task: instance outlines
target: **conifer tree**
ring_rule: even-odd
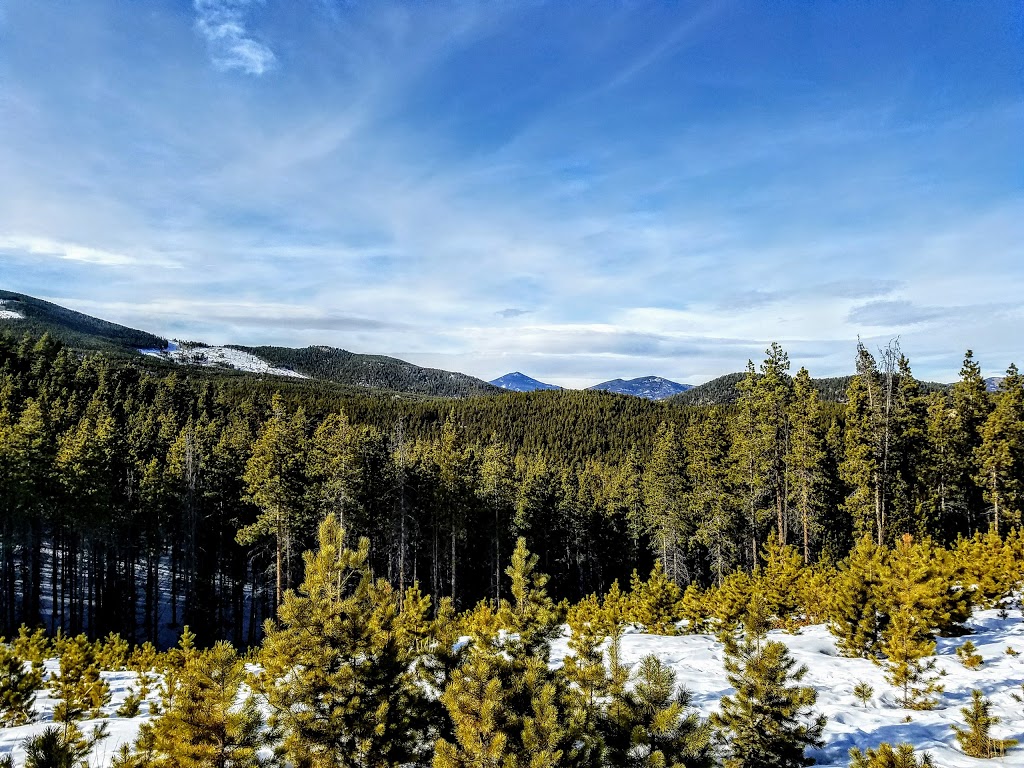
[[[868,749],[866,754],[856,748],[850,749],[850,768],[933,768],[933,763],[927,752],[918,760],[911,744],[907,743],[900,744],[894,749],[890,744],[883,742],[875,749]]]
[[[266,741],[263,718],[255,698],[250,695],[239,704],[238,700],[247,676],[244,663],[230,644],[220,642],[208,650],[191,655],[175,677],[173,687],[165,685],[162,695],[162,714],[156,719],[144,724],[136,752],[136,759],[155,768],[255,768],[263,764],[258,752]]]
[[[880,604],[888,616],[888,623],[882,634],[880,648],[888,660],[887,680],[899,690],[901,706],[916,709],[930,709],[936,704],[932,696],[942,690],[934,673],[934,660],[924,661],[935,651],[934,632],[942,617],[947,588],[941,575],[934,569],[928,548],[915,545],[907,534],[889,555],[881,584]]]
[[[43,683],[42,664],[31,664],[21,657],[14,647],[4,644],[0,637],[0,728],[12,727],[30,722],[33,716],[32,707],[36,697],[37,689],[41,688]]]
[[[1024,380],[1015,365],[1011,364],[999,386],[999,394],[995,407],[989,415],[981,430],[981,442],[976,451],[978,466],[977,482],[982,489],[991,510],[991,521],[999,534],[1001,521],[1008,521],[1014,524],[1020,521],[1022,501],[1024,497]]]
[[[878,652],[882,634],[886,628],[887,616],[879,610],[879,587],[884,575],[883,551],[869,536],[863,536],[840,567],[835,578],[829,602],[829,629],[836,636],[838,649],[846,656],[875,657]]]
[[[809,564],[811,560],[811,543],[816,540],[821,528],[819,511],[824,480],[824,464],[826,456],[822,430],[818,395],[811,382],[809,372],[803,366],[794,378],[792,402],[789,412],[790,423],[789,452],[786,462],[789,490],[798,514],[800,529],[800,541],[804,563]]]
[[[780,544],[774,530],[762,548],[763,566],[755,575],[757,591],[764,601],[764,608],[768,614],[782,624],[790,627],[800,612],[800,592],[798,586],[801,577],[803,561],[795,547]]]
[[[647,581],[641,581],[638,574],[634,571],[629,599],[629,615],[632,622],[641,625],[649,634],[670,635],[677,634],[676,623],[679,619],[678,608],[682,593],[678,586],[669,579],[659,559],[655,565]]]
[[[702,720],[690,707],[690,695],[686,690],[677,687],[675,673],[651,654],[643,658],[637,666],[632,687],[615,691],[615,699],[608,708],[615,715],[609,721],[607,764],[624,768],[710,768],[714,763],[710,723]]]
[[[741,528],[733,495],[729,486],[731,471],[729,463],[728,426],[717,409],[700,418],[685,431],[684,450],[687,459],[688,491],[682,496],[687,515],[696,521],[695,542],[699,543],[708,554],[710,575],[719,587],[736,563],[737,554],[735,541],[739,538]]]
[[[544,588],[548,577],[536,572],[537,557],[527,551],[524,540],[520,538],[507,572],[511,580],[512,601],[502,601],[496,616],[487,604],[478,605],[472,624],[473,638],[465,664],[454,672],[442,699],[454,725],[453,739],[438,738],[433,764],[435,768],[537,768],[576,765],[582,754],[592,754],[591,745],[575,729],[581,721],[566,717],[565,702],[572,701],[562,676],[548,669],[549,642],[556,630],[554,607]]]
[[[961,708],[967,727],[963,728],[955,724],[951,726],[964,753],[974,758],[991,758],[1004,755],[1007,749],[1019,743],[1014,739],[995,739],[990,736],[990,728],[1001,720],[991,714],[991,704],[984,696],[981,690],[973,689],[971,706]]]
[[[693,533],[682,514],[686,484],[685,462],[682,448],[673,425],[663,422],[659,427],[651,456],[643,475],[644,508],[646,512],[644,531],[650,538],[654,549],[670,579],[678,584],[686,582],[688,575],[681,548]]]
[[[54,710],[54,720],[64,723],[70,723],[87,715],[94,718],[100,716],[102,707],[109,703],[111,695],[109,686],[101,677],[96,660],[95,647],[83,634],[67,640],[63,645],[59,658],[59,672],[50,679],[49,686],[53,696],[60,699]]]
[[[281,605],[284,589],[289,585],[292,540],[304,510],[304,475],[302,466],[305,418],[301,409],[291,418],[286,412],[284,402],[279,394],[274,395],[270,417],[263,425],[246,466],[244,479],[247,487],[247,498],[259,508],[261,513],[257,521],[239,530],[237,537],[240,544],[252,544],[262,538],[273,536],[275,549],[275,605]]]
[[[333,515],[328,515],[319,527],[319,550],[305,554],[306,576],[298,592],[288,591],[278,613],[279,628],[269,621],[260,657],[262,668],[257,683],[271,710],[271,725],[282,729],[284,754],[294,763],[322,768],[378,768],[403,765],[421,758],[423,749],[421,692],[413,685],[412,650],[398,645],[398,601],[387,582],[374,580],[367,565],[369,543],[363,538],[357,551],[344,547],[342,530]]]
[[[796,768],[813,764],[813,759],[806,756],[805,751],[808,747],[820,747],[822,743],[820,738],[826,722],[824,715],[813,716],[816,693],[813,688],[799,685],[807,671],[806,667],[797,667],[784,644],[777,642],[756,643],[750,639],[739,642],[731,639],[727,642],[725,663],[728,680],[737,693],[722,698],[720,712],[713,715],[712,721],[720,731],[726,754],[726,765],[730,768]]]

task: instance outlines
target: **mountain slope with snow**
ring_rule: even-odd
[[[508,391],[519,392],[528,392],[542,390],[560,390],[561,387],[545,383],[517,371],[509,373],[489,382],[492,385]]]

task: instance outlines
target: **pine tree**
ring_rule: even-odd
[[[398,601],[388,583],[373,578],[367,565],[369,542],[363,538],[357,551],[344,547],[344,534],[333,515],[328,515],[319,527],[319,550],[305,554],[306,576],[298,592],[288,591],[278,613],[279,628],[268,622],[260,659],[263,667],[256,683],[271,709],[271,725],[282,730],[285,755],[297,764],[326,768],[379,768],[413,762],[423,756],[421,692],[413,685],[412,650],[398,644]]]
[[[802,367],[794,378],[792,402],[789,412],[790,425],[789,454],[786,461],[789,490],[799,518],[802,553],[805,565],[811,563],[811,544],[816,541],[821,530],[820,511],[826,458],[818,395],[812,384],[807,369]]]
[[[59,672],[51,678],[49,685],[52,695],[61,700],[54,709],[54,720],[64,723],[70,723],[87,715],[92,718],[100,717],[102,707],[109,703],[111,695],[108,684],[101,678],[94,645],[83,634],[65,641],[59,657]]]
[[[685,494],[687,490],[684,454],[673,425],[663,422],[659,427],[651,457],[644,472],[642,483],[646,516],[643,530],[650,538],[654,549],[670,579],[676,583],[684,583],[689,577],[683,556],[682,545],[692,534],[692,527],[687,525],[682,514]]]
[[[875,544],[870,537],[865,536],[859,542],[839,568],[829,600],[829,629],[836,636],[838,649],[846,656],[874,657],[878,652],[882,634],[886,628],[887,616],[879,611],[879,589],[884,573],[883,550]]]
[[[797,667],[783,643],[775,642],[756,643],[749,639],[739,643],[731,639],[727,642],[725,664],[728,680],[737,693],[722,698],[720,712],[713,715],[712,721],[719,730],[726,752],[726,765],[730,768],[795,768],[810,765],[815,761],[805,755],[807,747],[819,747],[823,744],[820,738],[826,722],[824,715],[813,716],[816,693],[813,688],[799,685],[807,671],[806,667]]]
[[[881,592],[880,602],[888,617],[888,623],[882,634],[880,649],[888,659],[886,679],[900,691],[900,702],[905,708],[930,709],[935,705],[933,694],[943,691],[934,672],[935,660],[924,660],[935,651],[934,632],[945,587],[933,569],[926,550],[914,544],[907,534],[888,557],[880,588]]]
[[[544,588],[548,577],[535,571],[537,556],[530,554],[521,538],[506,573],[510,576],[512,601],[502,601],[496,616],[487,604],[478,605],[471,624],[473,638],[465,664],[454,672],[442,699],[454,725],[452,738],[438,738],[433,764],[435,768],[538,768],[576,765],[583,754],[591,754],[591,743],[575,730],[582,720],[567,715],[565,703],[574,701],[565,685],[565,678],[549,669],[549,642],[557,630],[555,609]]]
[[[138,742],[137,757],[145,756],[145,764],[157,768],[255,768],[263,764],[258,752],[266,740],[263,718],[255,698],[249,695],[239,706],[238,699],[247,677],[244,663],[230,644],[219,642],[210,649],[190,656],[175,677],[173,687],[165,686],[162,697],[162,714],[156,719],[145,724]]]
[[[955,724],[951,726],[964,753],[974,758],[991,758],[1004,755],[1007,749],[1017,744],[1017,739],[995,739],[990,736],[990,728],[999,723],[1001,719],[990,714],[991,704],[984,696],[982,690],[974,689],[972,693],[972,701],[970,706],[961,708],[967,727],[963,728]]]
[[[290,570],[292,539],[304,512],[304,475],[302,466],[305,418],[301,408],[291,419],[286,412],[283,399],[275,393],[270,417],[264,424],[247,463],[244,477],[247,488],[247,498],[262,511],[256,522],[239,530],[236,540],[246,546],[268,536],[273,536],[275,547],[275,605],[280,606],[285,588],[290,585]]]
[[[855,748],[850,750],[850,768],[933,768],[933,762],[927,753],[921,756],[920,761],[916,757],[913,746],[907,743],[900,744],[894,749],[890,744],[883,742],[875,749],[868,749],[866,754]]]
[[[14,648],[3,643],[0,637],[0,728],[12,727],[30,722],[33,717],[32,706],[35,700],[37,689],[41,688],[43,683],[42,664],[29,664]]]
[[[981,428],[981,442],[976,451],[978,466],[977,483],[983,490],[984,496],[991,508],[991,520],[998,534],[1002,520],[1015,524],[1020,521],[1021,508],[1024,503],[1024,379],[1012,363],[1001,383],[996,405]]]
[[[800,595],[798,586],[803,569],[802,557],[794,547],[781,544],[773,531],[762,549],[763,567],[755,574],[756,590],[764,601],[764,608],[769,616],[774,618],[783,625],[792,628],[800,612]]]
[[[86,760],[100,742],[106,738],[108,734],[105,723],[100,727],[93,728],[88,736],[84,734],[72,723],[66,723],[59,727],[51,726],[39,733],[29,737],[22,743],[26,754],[24,768],[82,768],[87,765]]]
[[[690,707],[690,696],[686,690],[677,687],[675,673],[652,655],[643,658],[636,668],[632,688],[617,690],[608,710],[614,715],[607,722],[609,748],[606,757],[607,765],[629,768],[708,768],[714,764],[710,723],[702,720]]]
[[[682,593],[678,586],[669,579],[659,559],[655,565],[647,581],[641,581],[638,574],[634,571],[629,599],[629,615],[631,622],[641,625],[649,634],[668,635],[677,635],[676,623],[679,619],[678,608]]]
[[[738,555],[735,543],[741,528],[734,499],[729,486],[731,470],[729,463],[728,426],[718,411],[713,411],[700,418],[685,431],[684,450],[687,460],[688,490],[683,496],[682,502],[688,516],[696,521],[694,541],[703,547],[708,554],[710,573],[715,583],[720,586],[729,572],[733,570]]]

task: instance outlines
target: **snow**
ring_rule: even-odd
[[[141,707],[140,716],[132,718],[117,717],[115,713],[130,693],[137,688],[137,676],[133,671],[101,672],[101,677],[107,682],[111,690],[111,702],[101,710],[105,716],[99,719],[81,721],[76,724],[84,734],[88,735],[94,726],[106,725],[109,735],[96,746],[89,761],[90,768],[108,767],[122,744],[134,742],[140,725],[148,719],[148,702],[159,703],[159,686],[151,685],[151,693]],[[45,688],[37,697],[34,707],[37,716],[35,722],[22,726],[0,729],[0,757],[13,753],[15,765],[20,766],[24,761],[23,743],[26,738],[41,732],[53,724],[52,716],[54,707],[59,701],[49,697]],[[59,667],[54,659],[46,663],[47,673],[55,673]]]
[[[938,767],[973,768],[986,764],[960,753],[950,725],[964,723],[960,708],[968,704],[972,689],[979,687],[992,702],[992,712],[1003,719],[992,731],[992,737],[1024,739],[1024,721],[1018,716],[1023,705],[1012,698],[1024,682],[1024,624],[1020,610],[1010,611],[1007,618],[1000,618],[996,610],[977,612],[968,626],[974,633],[965,637],[939,639],[935,661],[946,691],[939,695],[939,707],[930,711],[912,711],[899,708],[895,691],[884,679],[885,668],[868,660],[840,657],[833,638],[824,625],[809,626],[796,635],[773,631],[769,638],[786,643],[797,663],[808,667],[808,672],[802,683],[814,687],[818,694],[816,709],[828,717],[824,747],[810,753],[822,766],[848,766],[850,747],[866,750],[886,741],[894,745],[905,741],[930,754]],[[720,642],[710,635],[659,636],[628,630],[622,641],[622,661],[632,667],[647,654],[654,654],[677,673],[677,681],[692,691],[694,704],[705,717],[717,709],[722,696],[731,693],[724,671],[724,650]],[[135,684],[134,672],[103,673],[113,692],[111,704],[104,708],[106,719],[79,724],[84,732],[100,722],[106,722],[111,735],[97,746],[89,765],[96,767],[108,765],[121,744],[133,740],[146,716],[120,719],[113,714]],[[38,722],[16,728],[0,729],[0,756],[12,752],[17,765],[24,756],[20,745],[26,736],[42,731],[51,721],[55,701],[41,693],[35,704]],[[968,670],[959,663],[954,651],[969,638],[985,660],[980,670]],[[995,764],[1024,767],[1024,746],[1017,746]],[[876,691],[865,708],[854,698],[853,687],[865,681]],[[552,645],[552,663],[558,666],[568,651],[565,636]],[[1019,657],[1006,654],[1007,646],[1023,652]],[[149,700],[159,697],[155,688]]]
[[[25,319],[23,314],[18,310],[10,308],[12,306],[10,302],[6,300],[0,300],[0,320],[16,320]]]
[[[191,346],[183,347],[171,341],[166,349],[139,349],[141,354],[169,360],[182,365],[195,365],[207,367],[228,367],[239,371],[299,378],[309,378],[304,375],[290,369],[275,367],[261,358],[248,352],[224,346]]]

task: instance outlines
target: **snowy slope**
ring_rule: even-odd
[[[1012,698],[1024,682],[1024,626],[1020,610],[1013,610],[1006,619],[999,619],[997,611],[979,611],[968,625],[975,631],[971,638],[985,662],[977,671],[968,670],[959,663],[954,651],[966,638],[940,639],[936,660],[945,688],[937,709],[930,711],[910,711],[897,707],[895,691],[884,680],[884,668],[867,660],[839,657],[832,636],[823,624],[805,628],[796,636],[774,631],[769,637],[785,643],[798,663],[809,667],[804,683],[818,690],[817,709],[828,717],[824,748],[810,754],[823,766],[847,766],[849,748],[872,749],[882,742],[908,742],[930,753],[939,768],[968,768],[992,765],[1024,767],[1024,745],[1012,749],[1000,761],[978,761],[959,752],[950,724],[964,724],[960,709],[969,702],[972,688],[981,688],[993,703],[993,713],[1004,719],[992,732],[993,737],[1024,739],[1024,718],[1020,717],[1023,705]],[[710,635],[667,637],[629,631],[622,640],[623,662],[633,666],[646,654],[654,654],[676,671],[677,679],[693,693],[693,703],[705,717],[717,709],[722,696],[731,692],[723,669],[724,647]],[[135,680],[132,672],[104,673],[113,691],[113,701],[105,710],[111,736],[98,746],[90,766],[107,766],[120,744],[133,739],[145,716],[128,719],[112,716]],[[41,731],[51,721],[54,701],[42,695],[35,703],[40,722],[16,728],[0,729],[0,756],[12,752],[18,765],[23,755],[19,745],[26,736]],[[852,694],[853,687],[864,680],[876,690],[867,707],[862,707]],[[566,638],[556,640],[552,649],[552,662],[559,665],[567,652]],[[1006,655],[1008,645],[1022,652],[1021,656]],[[96,722],[88,721],[83,731]]]
[[[24,319],[24,315],[19,311],[12,308],[12,304],[6,300],[0,300],[0,320],[15,320]]]
[[[785,643],[798,663],[809,667],[803,684],[813,686],[818,693],[817,710],[828,716],[823,748],[809,753],[823,766],[847,766],[849,748],[875,748],[882,742],[907,742],[931,754],[937,766],[959,768],[997,763],[966,757],[958,748],[950,724],[964,725],[960,708],[969,704],[972,688],[981,688],[993,703],[993,713],[1004,720],[992,730],[992,737],[1024,739],[1024,719],[1020,715],[1023,705],[1015,701],[1011,694],[1020,693],[1024,675],[1024,626],[1020,611],[1011,611],[1008,619],[999,619],[996,611],[977,612],[970,626],[976,633],[969,636],[984,659],[984,665],[976,672],[962,667],[954,652],[967,638],[939,639],[936,670],[947,673],[941,680],[946,689],[934,711],[911,711],[897,707],[894,689],[884,681],[885,669],[869,660],[840,657],[833,637],[824,625],[807,626],[798,636],[773,631],[769,638]],[[668,637],[631,633],[622,638],[623,661],[631,666],[652,652],[675,671],[678,679],[694,694],[693,703],[705,716],[716,710],[721,697],[732,692],[724,673],[722,645],[711,635]],[[853,687],[864,680],[876,690],[873,698],[865,709],[852,694]],[[1024,746],[1011,749],[999,765],[1024,766]],[[556,641],[553,658],[562,658],[566,652],[566,640]],[[1023,653],[1011,658],[1005,652],[1008,645]]]
[[[309,378],[291,369],[275,367],[252,353],[224,346],[180,346],[172,341],[166,350],[150,349],[139,349],[140,353],[169,360],[182,365],[195,365],[209,367],[225,367],[234,369],[239,371],[299,378]]]
[[[520,392],[528,392],[540,390],[558,390],[562,387],[545,383],[517,371],[506,374],[488,383],[509,391]]]

